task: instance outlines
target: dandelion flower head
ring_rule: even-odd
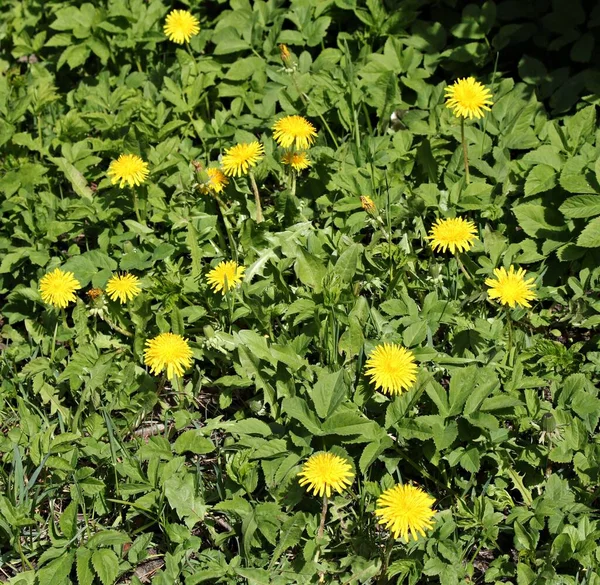
[[[200,189],[205,193],[212,192],[217,194],[223,192],[229,181],[223,172],[218,168],[211,167],[206,169],[206,172],[208,176],[208,180]]]
[[[137,186],[143,183],[149,174],[148,167],[148,163],[144,162],[139,156],[132,154],[121,154],[118,159],[111,162],[107,173],[113,185],[119,183],[119,187],[123,188],[126,183],[131,187]]]
[[[200,31],[199,22],[189,11],[181,10],[173,10],[166,17],[164,28],[164,32],[168,39],[178,44],[183,44],[190,41],[191,37],[196,35]]]
[[[432,507],[435,500],[420,488],[404,484],[393,487],[387,490],[378,498],[375,512],[379,519],[379,523],[385,526],[395,538],[401,537],[407,541],[411,535],[414,540],[418,539],[418,534],[425,537],[425,531],[433,527],[432,519],[435,513]]]
[[[64,308],[71,302],[76,301],[75,291],[81,288],[81,284],[74,277],[73,272],[65,272],[58,268],[45,275],[40,279],[39,286],[39,290],[42,300],[47,303],[59,308]]]
[[[531,307],[530,301],[537,299],[534,289],[533,278],[525,279],[526,273],[521,267],[515,271],[514,267],[510,266],[508,271],[503,267],[494,270],[495,278],[490,278],[486,279],[485,284],[490,287],[488,292],[488,296],[493,299],[497,299],[500,303],[507,305],[513,308],[517,305],[524,307]]]
[[[448,218],[450,219],[437,220],[431,229],[428,237],[434,250],[440,250],[444,252],[449,248],[451,253],[468,251],[472,247],[473,242],[476,238],[476,230],[475,225],[472,221],[461,218]]]
[[[294,115],[287,116],[277,121],[272,128],[274,132],[274,138],[281,147],[286,148],[291,148],[294,144],[297,149],[307,149],[313,144],[317,135],[315,127],[307,120],[303,116]]]
[[[182,376],[185,370],[191,366],[192,362],[192,351],[186,339],[177,334],[171,333],[163,333],[150,340],[146,340],[146,348],[144,354],[144,361],[146,365],[150,367],[151,372],[156,375],[166,369],[168,379],[173,379],[174,375]]]
[[[314,495],[331,497],[332,490],[339,493],[353,482],[354,475],[351,465],[343,458],[333,454],[324,452],[320,452],[311,456],[304,464],[301,471],[298,475],[300,479],[300,486],[307,486],[308,491],[313,491]]]
[[[364,210],[369,213],[373,213],[377,210],[375,204],[371,198],[372,197],[370,197],[366,195],[362,195],[364,196],[360,196],[361,205],[363,209]]]
[[[312,164],[305,152],[296,152],[288,151],[283,154],[282,161],[285,165],[291,166],[295,171],[301,171],[307,168]]]
[[[257,141],[249,143],[240,143],[226,150],[224,156],[222,157],[221,164],[224,174],[228,176],[241,176],[245,174],[263,158],[264,154],[264,146]]]
[[[112,276],[107,283],[106,288],[106,293],[113,301],[118,299],[121,304],[123,304],[137,296],[141,291],[139,278],[126,272],[125,274]]]
[[[370,353],[365,365],[365,372],[370,377],[376,388],[387,394],[398,395],[409,389],[416,379],[417,366],[412,352],[396,344],[385,343],[378,346]]]
[[[240,266],[234,261],[223,261],[217,265],[214,269],[209,272],[207,276],[207,282],[213,289],[216,292],[222,291],[223,294],[232,289],[240,285],[243,279],[244,267]]]
[[[446,107],[452,110],[455,116],[466,118],[482,118],[484,114],[484,110],[490,111],[490,106],[493,104],[491,92],[483,85],[472,77],[459,79],[452,85],[445,88],[446,96]]]

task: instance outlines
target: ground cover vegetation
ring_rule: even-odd
[[[600,137],[596,121],[600,90],[599,50],[600,8],[592,3],[541,0],[464,3],[453,0],[197,0],[170,5],[160,0],[4,0],[0,14],[0,579],[15,585],[105,584],[292,583],[487,583],[600,585],[599,505]]]

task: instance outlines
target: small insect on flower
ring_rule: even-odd
[[[146,340],[146,348],[144,354],[144,361],[146,365],[150,367],[150,371],[156,375],[165,369],[169,379],[173,379],[175,375],[182,376],[185,370],[191,366],[192,362],[192,351],[186,339],[177,334],[171,333],[163,333],[150,340]]]
[[[283,154],[282,161],[285,165],[291,166],[294,170],[298,172],[310,167],[311,162],[306,153],[304,152],[296,152],[288,151]]]
[[[218,168],[211,167],[206,169],[206,173],[208,176],[208,180],[200,185],[200,191],[204,194],[213,193],[218,194],[224,191],[225,187],[229,184],[229,181],[223,172]]]
[[[198,19],[193,16],[189,11],[181,10],[173,10],[167,15],[164,27],[164,32],[168,39],[178,44],[183,44],[190,41],[191,37],[197,35],[200,29]]]
[[[44,302],[59,308],[64,308],[71,302],[76,301],[75,291],[81,288],[79,281],[75,280],[73,272],[65,272],[57,267],[55,270],[45,275],[40,279],[39,286],[39,291]]]
[[[378,346],[370,353],[365,365],[365,373],[370,377],[376,388],[387,394],[398,395],[409,389],[416,379],[417,366],[412,352],[396,344],[385,343]]]
[[[448,248],[453,255],[456,251],[463,252],[467,251],[471,248],[476,237],[476,231],[475,224],[471,221],[460,218],[448,218],[450,219],[437,220],[431,229],[428,237],[434,250],[440,250],[445,252]]]
[[[140,282],[139,278],[126,272],[125,274],[112,276],[107,283],[106,287],[106,291],[111,300],[118,300],[122,305],[136,296],[141,292]]]
[[[360,196],[360,200],[363,211],[364,210],[368,213],[372,214],[376,213],[377,209],[375,204],[372,199],[368,196],[364,195],[365,196]]]
[[[123,188],[126,183],[131,187],[137,186],[142,184],[149,174],[148,163],[144,162],[139,156],[132,154],[121,154],[118,159],[111,162],[107,173],[111,179],[111,183],[115,184],[119,183],[119,187]]]
[[[491,111],[489,106],[493,105],[492,96],[490,91],[472,77],[462,79],[458,79],[453,85],[445,88],[446,96],[446,107],[452,110],[455,116],[472,119],[473,118],[482,118],[484,114],[484,110]]]
[[[307,149],[313,144],[317,135],[315,127],[307,120],[301,116],[295,115],[287,116],[277,121],[272,128],[274,132],[274,138],[281,147],[286,148],[291,148],[294,144],[296,149]]]
[[[223,261],[217,265],[214,269],[209,272],[207,276],[207,281],[216,293],[220,291],[224,294],[230,290],[237,287],[242,283],[245,267],[240,266],[234,261]]]
[[[490,278],[486,279],[485,284],[491,288],[488,291],[488,296],[493,299],[497,299],[501,303],[507,305],[513,308],[517,305],[524,307],[531,307],[530,301],[537,299],[534,289],[534,278],[525,279],[526,273],[521,267],[516,272],[512,264],[507,272],[503,266],[494,270],[495,278]]]
[[[221,166],[226,176],[241,176],[245,174],[263,158],[264,154],[264,146],[257,141],[249,143],[240,143],[226,150],[221,162]]]
[[[298,475],[300,479],[299,484],[303,486],[307,485],[307,491],[313,491],[314,495],[330,497],[333,489],[333,491],[340,493],[353,482],[354,475],[351,465],[343,458],[330,453],[322,452],[313,455],[305,462],[300,473]]]
[[[420,488],[405,484],[395,486],[384,491],[377,501],[375,513],[380,518],[378,523],[387,527],[395,538],[401,537],[407,541],[411,535],[414,540],[418,540],[418,534],[425,537],[425,531],[433,527],[432,517],[436,514],[432,507],[435,500]]]

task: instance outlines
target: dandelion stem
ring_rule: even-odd
[[[139,223],[143,223],[142,222],[139,209],[139,202],[136,189],[132,187],[133,197],[134,210],[136,217],[136,218]]]
[[[291,170],[291,195],[294,196],[295,196],[296,192],[296,174],[294,170],[292,168]]]
[[[250,171],[249,174],[250,181],[253,192],[254,193],[256,210],[256,223],[262,223],[264,219],[263,217],[261,204],[259,191],[252,171]]]
[[[226,216],[227,208],[226,204],[225,204],[216,193],[214,197],[218,205],[228,238],[234,257],[234,259],[237,263],[238,259],[238,253],[236,244],[234,239],[231,233],[231,227],[228,220]]]
[[[322,509],[319,528],[318,531],[317,538],[320,539],[323,537],[326,520],[327,511],[328,507],[328,499],[326,495],[323,495],[323,500]]]
[[[471,183],[470,182],[469,166],[468,157],[467,145],[465,137],[465,121],[464,117],[461,117],[461,137],[463,153],[464,163],[465,168],[466,180],[467,184]]]
[[[381,572],[378,579],[377,584],[382,585],[388,581],[386,573],[388,568],[394,542],[394,537],[390,533],[384,552]]]
[[[509,367],[513,365],[512,353],[514,340],[513,335],[514,335],[512,318],[511,317],[510,310],[507,306],[506,310],[507,324],[508,335],[507,356],[507,363]]]
[[[52,343],[50,360],[51,364],[54,360],[54,359],[56,344],[57,333],[59,320],[57,315],[57,317],[54,330]]]
[[[473,277],[471,276],[462,262],[458,254],[456,254],[456,260],[458,265],[460,269],[468,280],[473,283]]]

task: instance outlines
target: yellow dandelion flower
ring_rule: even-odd
[[[437,220],[431,229],[428,237],[434,250],[440,250],[445,252],[448,248],[453,255],[457,249],[460,252],[468,251],[472,247],[473,242],[476,238],[476,230],[475,225],[472,221],[461,218],[448,218],[450,219]]]
[[[64,308],[71,302],[76,301],[75,291],[81,288],[81,284],[74,277],[73,272],[65,272],[58,268],[45,275],[40,279],[39,286],[39,291],[44,302],[59,308]]]
[[[523,307],[531,307],[530,301],[537,298],[535,293],[532,289],[534,288],[534,278],[525,279],[526,273],[521,267],[516,272],[512,264],[508,271],[503,267],[494,270],[495,279],[491,278],[486,279],[485,284],[490,287],[488,294],[490,298],[499,300],[502,304],[509,305],[512,309],[517,304]]]
[[[164,28],[164,32],[168,39],[178,44],[183,44],[190,41],[191,37],[197,35],[200,29],[198,19],[193,16],[189,11],[181,10],[173,10],[166,17]]]
[[[156,375],[163,371],[166,367],[167,377],[171,380],[175,375],[182,376],[185,370],[191,366],[192,362],[192,351],[186,339],[177,334],[171,333],[163,333],[150,340],[146,340],[146,348],[144,354],[144,361],[146,365],[150,367],[151,372]]]
[[[221,164],[224,174],[228,176],[240,176],[247,173],[251,167],[255,166],[264,155],[264,146],[257,141],[249,143],[240,143],[226,150],[224,156],[222,157]]]
[[[131,274],[125,273],[125,274],[112,276],[107,283],[106,288],[106,292],[113,301],[118,299],[121,304],[123,304],[137,296],[141,291],[139,278]]]
[[[277,121],[272,128],[274,132],[274,138],[281,147],[286,148],[291,148],[295,143],[295,147],[299,149],[307,149],[313,144],[317,135],[315,127],[307,120],[301,116],[295,115],[287,116]]]
[[[305,462],[300,473],[297,475],[301,478],[299,483],[302,487],[306,485],[309,492],[313,490],[314,495],[331,497],[332,490],[340,493],[348,486],[352,483],[354,476],[351,465],[343,458],[330,453],[322,452],[313,455]]]
[[[458,79],[453,85],[445,88],[446,96],[446,107],[452,110],[455,116],[466,118],[482,118],[484,114],[484,110],[490,111],[490,105],[493,105],[492,96],[491,92],[483,85],[472,77],[462,79]]]
[[[223,172],[218,168],[207,168],[206,173],[208,176],[208,180],[204,183],[200,185],[201,192],[205,194],[211,193],[219,193],[223,192],[229,181]]]
[[[436,512],[432,508],[435,500],[420,488],[404,484],[406,485],[397,485],[383,492],[377,501],[375,513],[380,518],[378,522],[390,530],[394,538],[401,537],[408,541],[411,534],[414,540],[418,539],[418,534],[425,537],[425,531],[433,527],[432,519]]]
[[[376,206],[372,199],[368,196],[364,195],[366,196],[360,196],[360,199],[361,205],[363,209],[364,210],[369,213],[375,213],[376,211]]]
[[[288,151],[283,154],[282,160],[283,164],[290,166],[295,170],[299,172],[307,168],[312,164],[310,160],[305,152],[296,152]]]
[[[366,375],[370,377],[376,388],[387,394],[398,395],[409,389],[416,379],[417,366],[412,352],[396,344],[385,343],[376,347],[370,354],[365,366]]]
[[[118,159],[111,162],[107,173],[111,180],[111,184],[118,184],[121,189],[126,183],[131,187],[137,186],[143,183],[149,174],[148,167],[148,163],[144,162],[139,156],[132,154],[121,154]]]
[[[286,65],[288,64],[288,60],[290,59],[291,55],[290,51],[287,45],[283,44],[279,44],[280,53],[280,57],[283,63]]]
[[[214,269],[209,272],[207,276],[207,282],[212,287],[215,292],[222,291],[224,295],[229,290],[235,288],[241,284],[243,275],[245,268],[239,265],[234,261],[223,261],[217,265]]]

